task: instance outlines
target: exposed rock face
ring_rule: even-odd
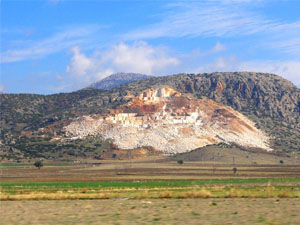
[[[84,89],[75,92],[50,95],[22,94],[0,94],[0,140],[4,146],[11,147],[18,150],[27,157],[57,157],[57,153],[64,155],[71,149],[75,151],[78,156],[88,153],[92,154],[95,148],[100,151],[111,151],[110,146],[94,137],[90,137],[96,142],[90,143],[89,138],[75,141],[70,140],[60,141],[52,141],[52,137],[64,137],[62,128],[73,119],[86,115],[101,114],[100,118],[111,109],[115,109],[123,105],[142,92],[151,88],[169,87],[181,93],[191,93],[197,98],[208,98],[220,104],[229,106],[238,111],[254,122],[256,127],[266,133],[270,138],[270,146],[275,151],[286,153],[293,157],[299,157],[300,151],[300,89],[288,81],[276,75],[250,72],[228,72],[224,73],[178,74],[170,76],[154,77],[124,84],[109,90],[100,90],[92,88]],[[85,142],[89,142],[93,148],[88,148]],[[15,153],[15,160],[20,157]],[[44,128],[44,132],[40,132],[40,128]],[[2,149],[0,145],[0,159]],[[36,138],[43,141],[37,142]],[[6,157],[10,158],[11,154]]]
[[[90,85],[88,88],[92,88],[99,89],[107,90],[121,85],[124,84],[139,80],[147,79],[153,77],[148,75],[143,74],[133,73],[115,73],[117,74],[113,74],[101,80]]]
[[[210,144],[216,144],[221,142],[230,143],[234,143],[246,147],[260,148],[269,151],[273,150],[269,146],[269,138],[261,131],[255,128],[255,124],[246,117],[229,107],[217,103],[212,100],[204,99],[197,99],[191,95],[186,94],[182,94],[170,88],[162,87],[163,88],[151,89],[144,91],[130,101],[107,114],[80,117],[64,128],[71,138],[82,138],[89,135],[100,135],[105,139],[112,139],[117,146],[122,149],[132,149],[146,146],[150,146],[157,150],[170,154],[175,153],[187,152]]]

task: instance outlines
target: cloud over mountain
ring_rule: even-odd
[[[79,86],[83,87],[91,83],[104,78],[115,72],[133,72],[147,74],[163,74],[163,72],[171,66],[173,67],[179,65],[180,63],[179,59],[168,54],[168,49],[161,46],[152,46],[142,41],[131,44],[126,44],[122,42],[112,46],[106,50],[100,53],[95,52],[89,56],[80,51],[78,46],[74,47],[71,51],[73,55],[69,64],[66,68],[66,72],[68,77],[69,82],[74,82],[75,86]]]

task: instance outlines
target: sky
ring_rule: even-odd
[[[1,28],[0,51],[0,91],[8,93],[25,93],[48,94],[75,91],[117,72],[132,72],[158,76],[182,73],[227,72],[243,71],[264,72],[280,75],[300,87],[300,1],[296,0],[190,0],[173,1],[163,0],[142,1],[94,0],[37,0],[33,1],[21,0],[1,0],[0,4]]]

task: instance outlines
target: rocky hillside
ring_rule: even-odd
[[[261,129],[270,135],[275,149],[288,152],[293,151],[300,151],[300,90],[290,82],[276,75],[260,73],[241,72],[237,73],[187,74],[181,74],[163,77],[153,78],[140,82],[135,82],[119,89],[120,92],[125,91],[138,92],[142,90],[144,86],[152,86],[166,85],[180,92],[187,93],[191,93],[198,98],[205,97],[209,98],[215,101],[232,107],[236,110],[247,116],[256,123],[257,128]]]
[[[235,110],[241,113],[255,123],[256,128],[260,129],[270,137],[270,145],[274,150],[288,153],[292,155],[300,152],[300,90],[290,82],[278,76],[270,74],[244,72],[240,73],[183,74],[161,77],[156,77],[125,84],[109,90],[86,89],[71,93],[50,95],[1,94],[0,100],[1,120],[1,146],[7,146],[11,147],[10,151],[17,151],[32,156],[58,156],[66,153],[81,155],[109,149],[110,144],[99,139],[75,141],[69,140],[65,142],[51,141],[56,136],[63,135],[63,127],[71,123],[71,119],[85,115],[108,113],[110,109],[115,109],[129,102],[131,98],[150,88],[169,87],[181,93],[188,93],[199,99],[207,98],[224,105],[230,106]],[[39,128],[45,128],[42,132]]]
[[[81,139],[87,136],[93,136],[97,135],[105,139],[111,139],[116,146],[121,149],[133,149],[147,147],[151,147],[158,151],[170,154],[186,152],[209,145],[222,143],[235,144],[247,148],[257,148],[269,151],[273,150],[269,146],[269,138],[262,132],[255,128],[254,123],[247,118],[230,107],[222,105],[208,99],[198,99],[189,94],[182,94],[170,88],[163,87],[155,89],[149,89],[141,93],[136,97],[132,98],[129,102],[113,110],[106,114],[80,117],[65,127],[69,138],[76,139]]]
[[[111,89],[119,86],[123,84],[129,83],[134,81],[141,80],[153,77],[148,75],[135,73],[115,73],[117,74],[113,74],[101,80],[90,85],[88,88],[102,89],[105,90]]]

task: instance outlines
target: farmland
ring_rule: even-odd
[[[270,163],[266,161],[254,164],[237,163],[233,164],[221,162],[201,161],[185,161],[179,165],[176,160],[169,160],[169,158],[158,156],[134,160],[113,160],[83,161],[80,163],[67,163],[59,164],[52,162],[44,162],[45,166],[39,170],[31,164],[3,164],[1,167],[1,173],[0,177],[2,182],[88,182],[111,181],[129,181],[162,180],[187,180],[237,178],[262,178],[299,177],[300,171],[300,165],[299,161],[294,161],[290,162],[284,158],[284,163],[280,163],[279,161]],[[233,172],[233,168],[237,169],[236,173]]]
[[[200,161],[185,161],[181,164],[173,160],[168,160],[163,157],[146,158],[148,159],[132,160],[104,160],[100,163],[91,161],[79,164],[69,163],[60,164],[53,162],[47,162],[40,170],[29,164],[1,164],[1,209],[8,215],[2,223],[7,224],[14,224],[18,221],[23,221],[18,224],[29,224],[33,221],[39,224],[54,224],[60,222],[66,224],[94,224],[182,224],[185,220],[190,224],[198,224],[200,220],[202,224],[218,224],[233,221],[237,224],[299,224],[300,219],[298,212],[300,208],[299,202],[300,194],[300,165],[296,163],[259,164],[231,164],[218,162]],[[248,211],[257,212],[253,218]],[[236,173],[232,169],[236,167]],[[134,222],[130,221],[134,217]]]
[[[93,163],[73,165],[69,164],[47,164],[41,169],[34,168],[30,165],[19,165],[19,167],[11,165],[3,165],[1,176],[1,200],[50,199],[56,200],[63,199],[105,199],[126,198],[135,199],[184,198],[202,198],[247,197],[252,198],[287,197],[296,198],[300,197],[300,165],[234,165],[218,163],[200,162],[186,162],[182,164],[172,161],[164,161],[163,158],[155,158],[155,160],[143,161],[102,161],[102,165]],[[236,167],[236,173],[232,170]]]

